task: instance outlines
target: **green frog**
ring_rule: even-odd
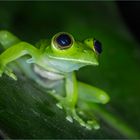
[[[66,119],[71,122],[76,121],[82,126],[88,129],[99,129],[100,127],[96,120],[93,118],[87,120],[88,116],[85,110],[80,109],[77,105],[80,100],[82,100],[82,102],[87,101],[95,103],[100,103],[105,104],[109,101],[109,97],[106,92],[100,89],[86,84],[81,82],[77,81],[75,74],[75,71],[80,69],[82,67],[89,65],[97,66],[99,63],[98,58],[102,51],[102,46],[100,42],[94,38],[88,38],[81,42],[74,39],[72,35],[66,32],[60,32],[56,34],[50,39],[41,40],[35,45],[22,41],[14,35],[8,31],[2,30],[0,33],[0,43],[3,47],[6,50],[0,54],[0,77],[4,73],[9,76],[15,80],[17,80],[17,78],[10,67],[9,68],[7,64],[18,59],[18,58],[23,57],[23,61],[25,65],[30,64],[31,65],[22,67],[29,78],[33,79],[37,83],[50,92],[49,92],[52,96],[56,98],[58,107],[66,112]],[[65,95],[60,94],[63,88]],[[23,66],[23,63],[20,63],[21,66]],[[23,56],[29,56],[26,58]],[[82,115],[79,113],[82,112]],[[88,108],[90,109],[90,105]]]

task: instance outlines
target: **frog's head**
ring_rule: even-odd
[[[53,37],[51,41],[51,46],[47,48],[49,50],[47,50],[49,57],[54,61],[51,61],[52,65],[57,67],[54,68],[57,69],[61,71],[68,72],[79,69],[81,67],[88,65],[97,65],[99,64],[98,59],[99,54],[102,52],[101,43],[97,40],[93,38],[90,38],[83,41],[84,42],[75,41],[72,35],[68,33],[64,32],[60,32],[53,36]]]

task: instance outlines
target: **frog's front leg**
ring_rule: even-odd
[[[38,48],[37,50],[35,47],[28,43],[24,42],[19,42],[21,43],[18,43],[10,47],[6,50],[0,55],[0,75],[1,77],[3,72],[12,78],[16,80],[16,76],[12,73],[12,69],[11,71],[7,66],[7,64],[21,57],[22,56],[29,54],[31,56],[35,58],[36,58],[40,55],[39,54]]]
[[[94,127],[95,125],[95,121],[89,120],[84,121],[79,115],[77,112],[78,112],[77,108],[76,108],[78,96],[78,94],[77,81],[74,73],[69,73],[68,75],[67,73],[65,80],[66,96],[64,97],[57,96],[55,97],[59,100],[58,107],[63,108],[66,112],[66,116],[67,114],[66,118],[68,121],[73,122],[73,119],[77,121],[77,122],[81,124],[80,125],[85,127],[89,129],[96,128]]]
[[[21,42],[21,40],[11,33],[5,30],[0,30],[0,43],[4,49],[6,49],[20,42]]]

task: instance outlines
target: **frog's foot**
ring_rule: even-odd
[[[97,130],[100,129],[100,126],[96,118],[93,113],[94,112],[92,112],[89,110],[84,110],[81,108],[77,108],[77,111],[80,116],[83,116],[81,117],[85,119],[83,120],[88,120],[86,121],[87,123],[87,128],[89,129],[93,129]]]
[[[73,113],[72,116],[76,121],[80,123],[80,125],[85,127],[90,130],[92,129],[96,129],[96,130],[100,128],[100,127],[96,120],[92,119],[90,120],[86,119],[82,120],[84,119],[80,116],[78,114],[75,109],[73,109]],[[88,117],[87,116],[87,118],[88,118]]]
[[[76,108],[71,106],[67,101],[67,99],[66,101],[64,97],[58,104],[57,102],[57,106],[61,109],[64,109],[66,113],[66,118],[69,122],[73,123],[74,119],[75,120],[82,126],[90,130],[92,129],[96,129],[96,130],[100,128],[99,124],[95,121],[97,120],[91,119],[93,120],[84,119],[77,113]]]
[[[66,98],[61,96],[55,93],[57,92],[55,90],[51,90],[49,93],[53,96],[59,101],[56,105],[58,108],[63,109],[65,110],[66,114],[66,118],[69,122],[73,123],[74,119],[75,120],[82,126],[85,127],[90,130],[92,129],[96,129],[96,130],[100,128],[99,124],[97,122],[94,118],[89,120],[89,119],[86,118],[89,118],[85,112],[81,109],[77,108],[79,109],[77,109],[73,106],[71,104]],[[83,119],[84,117],[85,119]]]
[[[1,65],[0,66],[0,77],[1,77],[3,73],[4,73],[10,77],[15,80],[17,80],[17,78],[15,74],[13,73],[11,69],[5,66]]]

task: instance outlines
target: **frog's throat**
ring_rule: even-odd
[[[45,79],[54,80],[59,80],[64,78],[64,75],[62,75],[58,73],[55,72],[49,71],[35,64],[34,63],[33,68],[34,72],[41,77]]]

